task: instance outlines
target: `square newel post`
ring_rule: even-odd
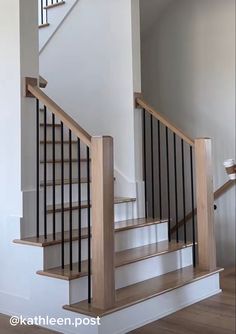
[[[114,240],[114,168],[113,145],[113,138],[106,136],[102,137],[93,137],[92,140],[92,292],[93,296],[92,303],[93,307],[101,309],[107,309],[113,306],[115,302],[115,291]]]
[[[204,270],[214,270],[216,267],[216,244],[215,240],[214,217],[214,205],[213,182],[212,150],[212,140],[208,138],[200,138],[195,140],[196,169],[196,183],[197,199],[198,241],[198,245],[199,267]]]

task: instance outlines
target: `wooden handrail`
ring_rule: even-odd
[[[167,127],[174,133],[182,139],[191,146],[194,146],[194,140],[183,132],[183,131],[177,128],[172,122],[168,120],[165,116],[158,112],[152,107],[142,98],[138,98],[140,97],[136,98],[136,105],[137,105],[144,109],[163,124]]]
[[[29,92],[42,103],[62,122],[63,122],[66,127],[71,130],[73,134],[79,138],[89,147],[91,147],[91,141],[92,137],[75,121],[66,113],[51,99],[37,86],[35,85],[36,86],[29,84],[27,86],[28,93]]]
[[[226,191],[230,189],[236,184],[236,180],[229,180],[225,183],[219,188],[214,192],[214,200],[216,200],[223,195]],[[192,217],[192,212],[189,212],[186,216],[185,221],[188,222]],[[184,225],[184,219],[180,220],[182,221],[179,221],[178,226],[180,227]],[[177,225],[175,225],[171,230],[172,235],[176,230],[177,228]],[[195,215],[197,214],[197,210],[195,207],[194,214]]]

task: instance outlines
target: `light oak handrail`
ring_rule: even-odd
[[[229,180],[225,183],[219,188],[214,192],[214,200],[216,200],[221,197],[224,193],[230,189],[236,184],[236,180]],[[187,214],[185,219],[186,223],[192,218],[192,211]],[[175,233],[177,228],[177,225],[175,225],[171,230],[171,234]],[[180,227],[184,225],[184,219],[183,219],[178,223],[178,227]],[[197,210],[195,207],[194,214],[195,215],[197,214]]]
[[[62,122],[66,125],[68,129],[72,131],[72,133],[82,140],[88,147],[91,147],[91,142],[92,136],[87,133],[80,125],[61,108],[51,99],[37,86],[35,85],[28,84],[27,87],[28,92],[29,92],[36,98],[41,102]]]
[[[194,140],[183,132],[183,131],[178,128],[167,118],[162,114],[158,112],[152,107],[142,98],[138,97],[137,99],[136,97],[136,105],[144,109],[150,114],[157,119],[174,133],[182,139],[191,146],[194,146]]]

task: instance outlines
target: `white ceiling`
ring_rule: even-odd
[[[141,21],[141,34],[144,35],[148,32],[151,27],[155,24],[155,22],[161,14],[161,13],[169,3],[173,1],[174,0],[140,0]]]

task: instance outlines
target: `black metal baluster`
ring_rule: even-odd
[[[147,193],[147,169],[146,165],[147,161],[146,148],[146,112],[144,108],[143,111],[143,171],[144,183],[145,201],[145,218],[149,217],[148,216],[148,210]]]
[[[41,24],[44,24],[44,7],[43,0],[41,0]]]
[[[52,167],[53,187],[52,200],[53,198],[53,240],[57,239],[56,238],[56,194],[55,189],[56,191],[56,186],[55,177],[56,179],[55,172],[55,134],[55,116],[56,115],[52,114],[52,156],[53,160]]]
[[[193,266],[196,267],[196,251],[195,234],[195,216],[194,199],[194,184],[193,167],[193,149],[191,145],[190,148],[190,161],[191,179],[191,197],[192,215],[192,228],[193,246]]]
[[[78,166],[78,269],[80,273],[82,268],[81,269],[82,253],[82,249],[81,245],[82,239],[81,217],[81,143],[79,138],[77,138],[77,148]]]
[[[174,140],[174,169],[175,187],[175,209],[176,227],[176,241],[179,242],[179,230],[178,213],[178,191],[177,170],[177,160],[176,143],[176,135],[174,132],[173,136]]]
[[[183,197],[183,212],[184,230],[184,242],[187,243],[187,239],[186,224],[186,198],[185,181],[185,161],[184,146],[184,142],[182,138],[181,141],[181,146],[182,164],[182,179]]]
[[[62,121],[61,123],[61,238],[62,242],[61,247],[61,265],[63,270],[65,266],[65,254],[64,235],[64,126]]]
[[[155,192],[154,175],[154,149],[153,140],[154,142],[153,133],[153,117],[151,114],[151,125],[150,123],[151,129],[151,170],[152,194],[152,214],[153,220],[155,217]]]
[[[39,101],[37,98],[36,103],[36,235],[38,239],[39,237],[40,232],[39,223],[39,202],[40,182],[40,170],[39,172],[40,164],[40,157],[39,159],[40,153],[39,147],[40,141],[40,112]]]
[[[47,9],[45,10],[46,18],[46,22],[44,23],[48,23],[48,13]],[[48,0],[46,0],[46,8],[48,6]]]
[[[160,217],[160,221],[162,218],[162,183],[161,162],[161,144],[160,127],[160,122],[158,119],[158,163],[159,181],[159,203]]]
[[[90,305],[91,301],[91,212],[90,189],[90,151],[88,146],[87,149],[87,192],[88,210],[88,218],[87,216],[88,222],[88,302]]]
[[[167,172],[167,200],[168,218],[168,237],[170,243],[171,241],[171,225],[170,208],[170,175],[169,158],[169,136],[168,129],[166,126],[166,154]]]
[[[47,109],[45,105],[44,108],[44,238],[47,239]]]
[[[73,241],[72,237],[73,225],[72,203],[72,133],[70,129],[69,132],[69,211],[69,240],[70,248],[69,252],[70,256],[70,269],[72,272],[73,268]]]

